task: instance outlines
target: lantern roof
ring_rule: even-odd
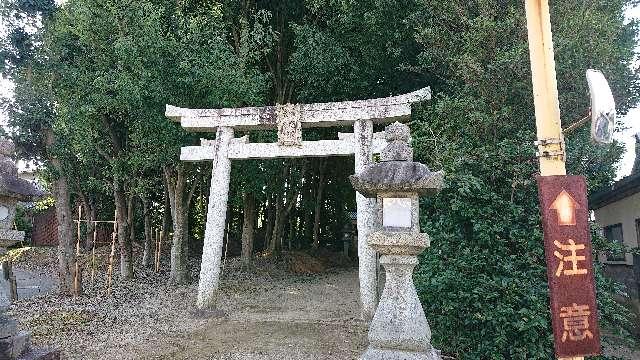
[[[367,166],[360,174],[350,176],[350,180],[354,188],[365,197],[376,197],[381,193],[396,193],[400,192],[415,193],[422,195],[432,195],[440,191],[444,182],[444,175],[441,171],[433,172],[424,164],[413,161],[413,151],[409,145],[410,138],[409,129],[407,125],[396,122],[385,129],[385,138],[388,143],[381,153],[381,162]]]
[[[31,201],[32,199],[43,195],[41,191],[36,188],[32,183],[17,176],[17,168],[14,162],[10,157],[13,153],[15,149],[13,142],[7,139],[0,139],[0,196],[14,198],[20,201]]]

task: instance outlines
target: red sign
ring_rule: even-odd
[[[545,253],[550,294],[550,302],[556,357],[575,357],[601,354],[597,307],[596,303],[591,240],[585,178],[581,176],[542,176],[537,178],[543,225]]]

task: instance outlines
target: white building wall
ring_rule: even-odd
[[[639,247],[639,242],[635,223],[636,219],[640,219],[640,192],[633,195],[605,206],[594,211],[596,222],[603,228],[607,226],[622,223],[623,238],[625,246],[634,247]],[[633,265],[633,256],[630,254],[626,254],[626,260],[613,262],[606,261],[606,254],[599,254],[598,258],[600,262],[604,262],[614,264],[620,264]]]

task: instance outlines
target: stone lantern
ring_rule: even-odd
[[[0,256],[5,254],[7,248],[23,240],[25,233],[22,231],[14,230],[13,227],[16,214],[16,205],[18,201],[31,201],[33,198],[41,195],[40,191],[36,189],[34,185],[25,180],[18,178],[17,173],[17,168],[14,162],[10,157],[14,153],[15,147],[11,141],[4,139],[0,139]],[[4,276],[0,278],[0,308],[5,307],[9,304],[12,297],[11,291],[6,276],[11,274],[11,264],[6,261],[2,263],[2,268]]]
[[[16,205],[18,201],[31,201],[42,194],[32,183],[17,177],[17,168],[11,157],[14,152],[14,145],[10,140],[0,139],[0,256],[6,254],[6,248],[23,240],[25,232],[14,230],[13,226],[16,214]],[[12,273],[10,261],[4,261],[1,266],[0,287],[0,359],[29,359],[54,360],[59,358],[59,352],[54,350],[30,348],[29,343],[30,334],[26,331],[18,331],[16,322],[4,314],[11,302],[15,288],[11,287]]]
[[[11,246],[18,242],[23,240],[25,233],[22,231],[13,230],[13,226],[16,214],[16,205],[18,201],[30,201],[43,194],[32,184],[26,180],[18,178],[17,168],[14,162],[11,158],[15,150],[14,144],[10,141],[5,139],[0,139],[0,255],[4,254],[7,247]]]
[[[369,347],[362,356],[361,360],[440,360],[439,352],[430,345],[431,332],[412,279],[413,269],[418,264],[417,255],[429,246],[428,234],[420,233],[419,222],[419,195],[434,195],[441,189],[443,182],[443,172],[432,172],[423,164],[413,161],[413,151],[409,144],[410,138],[409,127],[397,122],[385,128],[385,137],[388,143],[380,155],[380,162],[369,166],[358,175],[349,177],[354,188],[365,197],[377,198],[378,206],[378,225],[376,230],[369,235],[367,243],[381,255],[380,262],[385,268],[386,282],[377,308],[369,329]]]
[[[346,223],[343,227],[342,231],[342,235],[343,253],[344,257],[347,258],[349,257],[349,250],[354,236],[352,227],[350,223]]]

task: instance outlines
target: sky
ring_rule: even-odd
[[[624,144],[626,149],[624,156],[618,166],[617,177],[621,178],[630,174],[635,157],[635,142],[633,136],[636,133],[640,132],[640,107],[631,109],[628,114],[619,119],[626,130],[616,134],[616,139]],[[0,96],[9,96],[12,92],[12,83],[0,77]],[[627,19],[640,19],[640,7],[634,7],[627,10]],[[6,115],[0,109],[0,125],[4,126],[7,121]],[[0,16],[0,33],[4,31],[4,26],[2,18]],[[640,45],[637,50],[640,52]],[[566,122],[568,119],[562,119]],[[640,61],[636,58],[636,62]]]
[[[629,110],[628,114],[621,119],[623,126],[627,128],[627,129],[617,134],[615,138],[625,144],[626,150],[623,158],[618,167],[617,177],[620,178],[629,175],[632,169],[635,157],[635,141],[633,137],[634,134],[640,132],[640,107]],[[629,8],[627,12],[627,18],[640,19],[640,7]],[[640,46],[637,46],[637,52],[640,52]],[[640,60],[636,57],[636,64]]]

